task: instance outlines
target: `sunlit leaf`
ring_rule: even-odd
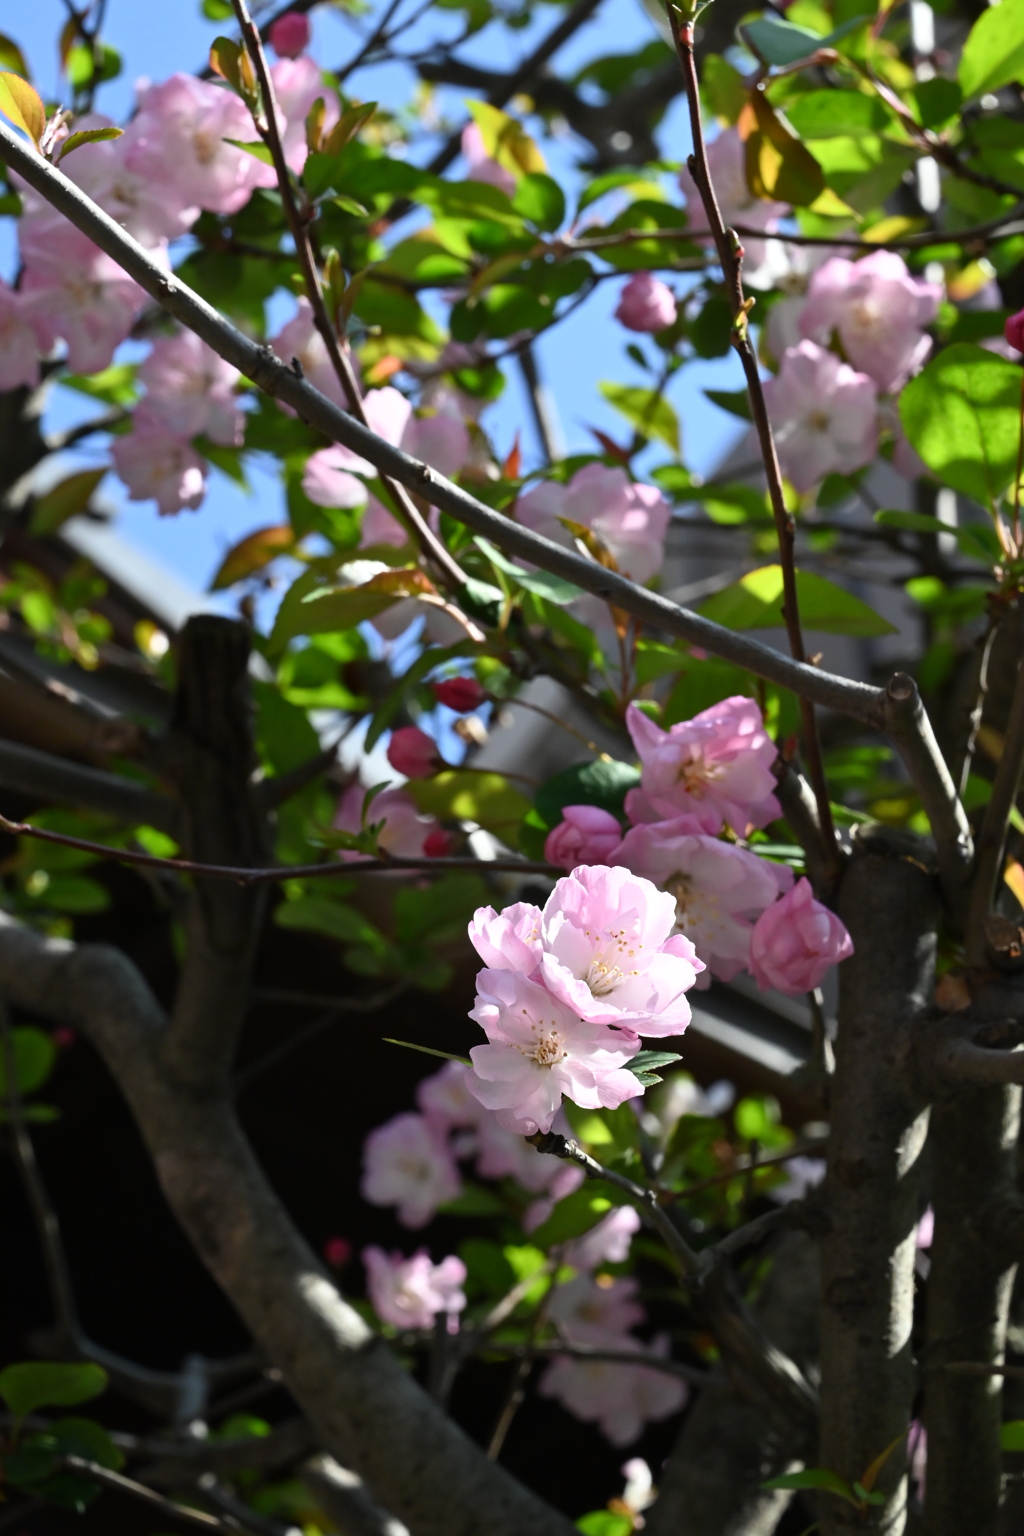
[[[273,526],[257,530],[243,538],[227,552],[211,583],[211,591],[221,590],[262,570],[282,553],[294,547],[296,534],[289,524]]]
[[[54,533],[67,519],[84,511],[89,504],[95,491],[108,471],[106,466],[98,469],[78,471],[60,481],[36,500],[31,515],[30,530],[33,534],[44,535]]]
[[[826,180],[820,164],[795,134],[780,113],[773,108],[761,87],[754,87],[736,125],[744,144],[746,179],[751,192],[758,198],[784,201],[797,206],[811,205],[826,189]]]
[[[1015,472],[1019,444],[1022,367],[977,345],[958,343],[939,351],[917,377],[908,382],[899,399],[900,416],[908,441],[935,474],[954,489],[991,508],[1006,489]]]
[[[46,122],[45,108],[38,94],[28,82],[19,75],[3,70],[0,74],[0,111],[28,135],[37,148],[42,137]]]
[[[993,93],[1011,81],[1019,79],[1024,71],[1024,0],[1002,0],[999,4],[983,11],[975,22],[963,47],[958,70],[958,79],[965,100],[987,93]]]
[[[798,572],[796,579],[800,615],[804,628],[829,633],[868,637],[894,633],[895,627],[853,594],[825,578],[809,572]],[[781,565],[771,565],[755,570],[705,601],[698,610],[703,616],[734,630],[782,627],[783,574]]]
[[[602,396],[629,421],[644,438],[661,440],[678,456],[681,451],[681,436],[678,416],[664,395],[655,390],[633,387],[605,381],[597,384]]]

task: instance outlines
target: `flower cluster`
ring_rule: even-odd
[[[617,817],[596,806],[565,806],[562,820],[546,837],[545,857],[562,868],[580,862],[624,867],[658,886],[676,902],[675,930],[690,940],[706,971],[696,985],[707,986],[711,974],[726,982],[746,968],[761,986],[796,995],[817,986],[830,966],[852,954],[852,942],[838,918],[814,898],[806,878],[795,883],[790,867],[764,859],[738,842],[721,837],[726,828],[739,839],[780,816],[772,767],[776,753],[755,701],[737,695],[665,731],[634,704],[627,711],[627,724],[641,762],[641,784],[627,793],[624,810],[632,824],[624,835]]]
[[[470,1015],[483,1027],[488,1043],[471,1049],[473,1069],[466,1082],[472,1095],[497,1114],[501,1125],[524,1134],[548,1131],[564,1095],[579,1106],[612,1108],[637,1095],[639,1083],[627,1064],[639,1051],[641,1034],[655,1037],[683,1033],[691,1017],[686,995],[703,967],[688,937],[675,933],[675,899],[624,868],[582,865],[557,882],[543,909],[518,903],[499,914],[489,907],[477,910],[469,935],[486,968],[478,974],[476,1003]]]
[[[564,521],[577,523],[590,530],[612,555],[619,570],[639,583],[647,582],[661,567],[671,510],[656,487],[630,481],[625,471],[594,462],[579,470],[566,485],[546,481],[516,501],[516,518],[530,529],[570,548],[574,540]]]
[[[639,1436],[646,1421],[658,1421],[680,1411],[689,1396],[683,1382],[654,1367],[566,1356],[553,1361],[539,1381],[540,1393],[558,1400],[579,1419],[597,1423],[607,1439],[617,1446],[629,1445]],[[669,1357],[668,1335],[660,1335],[646,1346],[631,1331],[646,1318],[636,1298],[636,1281],[581,1274],[555,1291],[549,1314],[567,1344],[585,1349],[647,1353],[656,1358]]]
[[[384,1322],[403,1329],[428,1329],[437,1315],[447,1315],[451,1332],[457,1329],[456,1316],[467,1304],[462,1287],[466,1278],[466,1265],[456,1256],[450,1255],[437,1265],[433,1264],[426,1250],[420,1249],[410,1259],[395,1251],[389,1255],[378,1247],[370,1245],[362,1253],[370,1301],[377,1315]]]

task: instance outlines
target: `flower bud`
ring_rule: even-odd
[[[340,1270],[347,1264],[352,1255],[352,1245],[346,1238],[339,1236],[329,1237],[324,1243],[322,1252],[326,1263],[332,1268]]]
[[[643,271],[635,274],[624,287],[614,316],[625,328],[638,332],[657,332],[675,323],[677,316],[677,306],[674,296],[668,287],[649,272]]]
[[[1008,317],[1004,329],[1004,336],[1009,345],[1019,352],[1024,354],[1024,309]]]
[[[393,769],[410,779],[429,778],[443,766],[436,743],[431,737],[417,727],[410,726],[401,728],[393,732],[387,751],[387,758]]]
[[[438,828],[428,834],[423,843],[423,855],[430,858],[448,857],[453,851],[453,839],[450,833],[441,828]]]
[[[430,685],[438,702],[457,713],[462,714],[475,710],[483,703],[486,697],[485,691],[475,679],[470,677],[455,677],[434,682]]]
[[[547,862],[561,868],[571,870],[580,865],[597,865],[606,863],[612,851],[622,840],[622,831],[618,820],[610,813],[594,805],[585,804],[563,807],[563,820],[547,836],[544,847],[544,855]]]
[[[303,53],[310,43],[311,29],[308,17],[304,14],[291,12],[278,18],[272,25],[269,32],[269,42],[279,57],[293,59]]]

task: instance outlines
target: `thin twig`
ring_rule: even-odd
[[[749,336],[748,316],[751,305],[744,295],[742,279],[742,249],[736,236],[726,229],[710,174],[704,136],[694,48],[694,21],[681,17],[670,2],[668,14],[685,83],[694,148],[689,165],[700,194],[725,280],[733,317],[731,341],[743,367],[754,424],[759,441],[778,541],[783,580],[783,617],[794,661],[807,662],[799,611],[795,561],[795,523],[785,504],[781,472],[756,355]],[[825,860],[835,882],[841,873],[842,861],[836,839],[813,703],[806,697],[799,698],[803,739],[809,779],[816,799]]]
[[[250,18],[245,0],[231,0],[244,42],[261,88],[263,117],[254,116],[254,123],[271,154],[280,194],[316,325],[353,415],[365,426],[369,426],[359,385],[347,348],[341,342],[328,314],[309,232],[309,218],[298,208],[282,142],[274,83],[266,62],[259,30]],[[465,574],[429,526],[404,487],[385,477],[382,482],[402,520],[408,527],[426,556],[456,589],[466,584]]]
[[[177,1503],[145,1485],[77,1455],[66,1455],[55,1458],[56,1463],[65,1470],[89,1479],[115,1491],[125,1494],[159,1512],[162,1517],[173,1519],[209,1532],[216,1531],[236,1536],[243,1527],[234,1519],[226,1519]]]
[[[518,1356],[514,1370],[506,1390],[506,1394],[487,1448],[488,1459],[494,1461],[499,1457],[506,1438],[515,1416],[525,1397],[532,1362],[529,1354],[525,1352]],[[546,1288],[535,1310],[528,1329],[527,1346],[535,1344],[538,1336],[545,1324],[554,1289],[552,1274]]]
[[[877,728],[885,721],[884,690],[795,661],[766,645],[694,614],[501,515],[420,461],[381,439],[295,374],[271,349],[253,343],[175,276],[165,269],[58,169],[49,164],[0,121],[0,157],[128,273],[158,303],[271,397],[281,399],[330,440],[342,443],[402,483],[428,496],[432,503],[511,554],[519,556],[569,580],[652,627],[680,637],[777,684]]]
[[[783,1152],[759,1159],[739,1163],[731,1170],[708,1177],[678,1192],[670,1192],[673,1201],[682,1201],[715,1186],[729,1182],[735,1178],[756,1173],[762,1169],[782,1165],[797,1157],[814,1155],[825,1150],[828,1145],[828,1137],[818,1137],[795,1142]]]
[[[525,1345],[498,1345],[491,1343],[483,1346],[487,1354],[544,1359],[563,1357],[649,1368],[674,1377],[696,1387],[704,1386],[711,1378],[708,1372],[668,1358],[640,1351],[571,1344],[563,1341],[542,1341]]]
[[[999,626],[990,620],[979,654],[978,675],[974,704],[968,716],[968,727],[959,777],[959,792],[961,796],[965,793],[973,763],[979,731],[982,723],[985,701],[988,690],[988,672],[991,654]]]
[[[234,1083],[236,1095],[241,1093],[253,1080],[279,1064],[290,1055],[327,1031],[347,1012],[371,1012],[384,1007],[407,990],[410,984],[403,981],[367,999],[355,999],[350,1002],[342,1000],[321,1017],[289,1036],[275,1047],[237,1072]]]

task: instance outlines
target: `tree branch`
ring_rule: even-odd
[[[328,438],[344,444],[503,549],[558,574],[645,623],[689,641],[825,707],[833,708],[877,728],[885,722],[884,691],[792,660],[762,644],[693,614],[496,513],[434,470],[380,439],[302,380],[268,348],[258,346],[229,324],[207,303],[164,269],[76,186],[0,122],[0,157],[112,258],[163,307],[269,395],[281,399]]]
[[[997,766],[990,799],[986,807],[978,840],[977,859],[971,891],[967,928],[968,963],[982,964],[985,956],[985,925],[993,909],[1002,872],[1003,854],[1009,817],[1019,794],[1024,766],[1024,664],[1018,661],[1014,692],[1001,755]]]
[[[10,741],[0,741],[0,786],[21,794],[66,805],[79,806],[113,816],[132,824],[144,823],[174,835],[177,828],[177,808],[173,800],[121,775],[66,760],[51,753]]]
[[[135,969],[119,951],[44,938],[0,913],[0,991],[18,1005],[78,1026],[96,1042],[130,1104],[153,1159],[164,1193],[191,1242],[286,1381],[322,1444],[354,1470],[420,1536],[573,1536],[571,1522],[545,1505],[500,1467],[488,1463],[480,1449],[437,1408],[334,1287],[271,1191],[224,1098],[175,1079],[162,1065],[163,1014]]]
[[[378,1505],[358,1476],[340,1465],[332,1456],[320,1455],[307,1462],[299,1471],[299,1478],[341,1536],[408,1536],[407,1528]]]

